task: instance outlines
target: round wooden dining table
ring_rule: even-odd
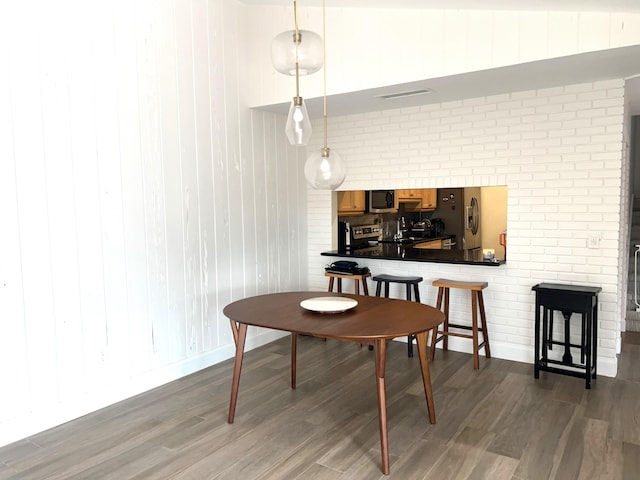
[[[386,402],[385,373],[387,342],[397,337],[416,335],[422,378],[430,423],[435,423],[435,411],[427,355],[427,339],[429,332],[444,321],[444,314],[435,308],[421,303],[391,298],[320,292],[286,292],[255,296],[233,302],[225,307],[223,312],[230,320],[236,347],[228,420],[229,424],[234,421],[245,342],[248,326],[253,326],[291,332],[291,388],[296,388],[296,351],[298,334],[341,340],[373,345],[374,349],[382,464],[381,469],[384,474],[389,474],[389,459]],[[357,305],[339,313],[324,313],[304,308],[300,302],[319,297],[335,297],[357,300]]]

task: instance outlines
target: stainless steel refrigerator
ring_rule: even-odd
[[[448,235],[455,235],[456,239],[456,249],[463,249],[467,250],[472,249],[481,248],[480,214],[481,210],[480,202],[481,198],[480,187],[471,187],[469,188],[450,188],[438,189],[437,208],[431,218],[440,218],[444,223],[444,233]]]

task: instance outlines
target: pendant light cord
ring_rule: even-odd
[[[296,87],[296,97],[299,97],[299,51],[300,37],[298,25],[297,4],[297,0],[294,0],[294,12],[295,32],[294,36],[295,50],[295,65]]]
[[[326,13],[325,0],[323,0],[322,7],[323,5],[323,26],[322,24],[323,32],[323,59],[324,67],[323,72],[324,76],[323,89],[323,110],[324,132],[324,148],[327,149],[327,117],[326,94],[326,79],[327,77],[326,72],[327,68],[326,55]]]

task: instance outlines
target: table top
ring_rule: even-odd
[[[224,308],[223,312],[230,320],[249,325],[302,334],[345,340],[364,340],[389,339],[429,331],[444,321],[444,314],[435,308],[421,303],[389,298],[339,293],[319,292],[287,292],[255,296],[233,302]],[[357,306],[343,313],[319,313],[306,310],[299,305],[301,301],[312,298],[330,296],[354,298],[359,302]]]
[[[532,287],[532,291],[541,291],[548,290],[568,292],[593,295],[601,292],[602,288],[600,287],[589,286],[579,285],[561,284],[547,283],[541,283]]]

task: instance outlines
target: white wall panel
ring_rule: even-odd
[[[158,232],[164,224],[162,215],[146,214],[146,209],[150,207],[150,212],[158,212],[159,208],[153,208],[154,204],[162,204],[162,175],[157,180],[145,165],[160,157],[159,130],[159,90],[152,32],[150,27],[153,13],[148,2],[139,2],[133,6],[136,22],[130,25],[116,19],[119,38],[132,39],[133,44],[121,44],[120,55],[126,56],[125,50],[134,48],[137,71],[132,75],[130,71],[121,72],[126,76],[119,87],[119,91],[128,90],[132,84],[137,86],[137,92],[125,91],[120,102],[120,112],[131,116],[122,116],[120,133],[123,137],[121,152],[123,213],[126,271],[126,279],[130,344],[131,374],[138,374],[150,370],[154,348],[154,338],[152,334],[151,321],[162,322],[160,317],[151,314],[150,307],[166,301],[166,279],[149,273],[156,270],[156,264],[166,269],[163,255],[158,259],[158,252],[164,253],[164,233],[152,235],[146,232]],[[121,4],[117,12],[125,17],[131,14],[130,10]],[[126,36],[119,28],[133,27],[131,34]],[[160,348],[166,358],[169,350]],[[156,334],[158,342],[166,337]],[[136,101],[135,108],[126,101]],[[166,305],[161,311],[167,316]],[[160,243],[160,248],[152,248]]]
[[[299,170],[287,168],[296,152],[284,143],[283,118],[250,111],[243,96],[247,27],[244,7],[232,0],[77,2],[66,0],[50,5],[46,28],[33,21],[34,4],[12,6],[8,23],[2,17],[2,45],[0,49],[0,152],[1,220],[10,233],[0,236],[0,336],[2,365],[16,365],[2,378],[7,386],[0,401],[0,444],[7,443],[233,356],[234,346],[228,320],[221,312],[225,305],[246,295],[301,288],[306,250],[305,188]],[[276,338],[279,334],[250,328],[248,349]]]
[[[24,320],[23,327],[26,337],[28,356],[22,370],[29,380],[29,395],[18,400],[31,409],[45,408],[46,403],[53,399],[57,402],[59,392],[56,380],[57,355],[51,257],[47,204],[46,160],[44,147],[39,45],[40,41],[36,28],[21,29],[17,23],[8,27],[14,48],[9,51],[10,88],[16,192],[22,275],[22,291],[20,295],[24,303]],[[21,20],[28,25],[32,19],[24,12],[16,12],[17,20]]]
[[[75,51],[69,48],[69,36],[75,32],[66,31],[60,35],[55,35],[53,30],[58,21],[57,15],[64,15],[64,10],[60,12],[46,11],[48,21],[39,26],[40,35],[42,120],[48,220],[46,227],[50,233],[51,271],[51,282],[53,286],[53,310],[57,350],[55,359],[60,397],[57,401],[64,402],[72,401],[83,392],[84,362],[78,362],[78,358],[83,358],[82,330],[83,330],[80,299],[80,277],[78,267],[78,239],[75,234],[77,222],[75,204],[76,196],[74,164],[71,149],[72,143],[69,103],[69,84],[65,66],[65,55]],[[101,281],[96,284],[101,288]]]
[[[95,81],[100,69],[94,70],[95,62],[94,51],[103,52],[100,36],[92,29],[100,24],[93,24],[94,12],[89,5],[81,5],[77,15],[83,20],[70,27],[70,38],[85,38],[87,42],[75,42],[70,40],[71,47],[67,52],[61,51],[59,61],[67,65],[70,82],[69,88],[71,153],[73,161],[76,228],[72,234],[77,238],[77,258],[83,338],[82,343],[86,390],[105,388],[98,379],[105,375],[106,369],[103,359],[108,345],[104,291],[104,264],[102,250],[101,197],[99,186],[100,175],[97,138],[99,125],[102,129],[101,133],[111,137],[113,130],[104,130],[106,123],[98,119],[98,106],[104,105],[101,91],[97,87],[104,84]],[[72,16],[72,7],[60,8],[60,21],[64,22],[64,15]],[[51,124],[52,134],[56,135],[61,127]],[[43,41],[50,42],[50,33]],[[112,43],[112,39],[107,37],[106,42]],[[55,22],[57,29],[61,24]]]
[[[510,65],[518,63],[520,58],[519,37],[518,27],[520,20],[518,12],[511,11],[509,12],[494,12],[492,62],[492,66]]]
[[[236,300],[244,297],[245,272],[244,265],[245,261],[243,239],[243,193],[242,174],[246,166],[240,147],[240,138],[237,126],[239,122],[237,100],[241,81],[239,64],[237,34],[239,24],[238,11],[236,7],[230,6],[224,9],[225,26],[223,40],[225,51],[224,55],[225,91],[228,95],[229,100],[225,107],[223,121],[231,127],[226,131],[226,161],[227,198],[229,209],[229,214],[227,227],[229,238],[229,248],[227,254],[236,261],[230,262],[230,278],[227,284],[230,289],[231,300]]]
[[[549,42],[549,20],[550,12],[524,12],[519,15],[519,23],[518,27],[519,35],[519,57],[521,62],[540,60],[554,56],[559,56],[556,54],[550,54]],[[596,44],[595,49],[598,49]]]
[[[278,247],[279,237],[279,226],[277,223],[277,205],[278,185],[277,172],[280,167],[277,155],[277,140],[276,140],[278,128],[276,122],[271,122],[265,125],[265,149],[266,155],[264,159],[265,171],[265,181],[266,189],[265,207],[266,227],[265,232],[267,240],[266,258],[267,260],[267,283],[269,292],[277,291],[279,284],[279,272],[273,267],[278,264],[280,251]]]
[[[424,78],[433,78],[438,76],[443,70],[443,66],[445,59],[443,50],[444,26],[444,12],[440,11],[423,12],[419,17],[422,22],[422,26],[417,31],[419,35],[416,44],[424,49],[422,55],[417,55],[416,59],[419,70],[418,76]],[[374,51],[374,49],[369,50]]]
[[[209,23],[208,11],[210,2],[194,1],[190,3],[193,32],[194,73],[195,143],[198,170],[197,176],[199,212],[198,223],[200,230],[199,240],[201,260],[200,268],[202,317],[198,333],[199,338],[198,353],[211,350],[216,342],[217,319],[216,304],[215,224],[215,211],[211,186],[213,180],[211,158],[211,93],[209,87],[211,70],[210,66]]]
[[[578,49],[579,53],[586,52],[599,49],[602,39],[611,39],[610,29],[611,25],[610,14],[605,14],[593,12],[581,12],[579,17],[578,32]]]
[[[269,292],[269,274],[268,265],[263,263],[268,257],[268,247],[269,243],[268,230],[266,194],[267,189],[266,172],[267,153],[266,148],[266,131],[271,114],[255,110],[250,113],[253,132],[252,139],[252,148],[254,175],[253,188],[256,200],[254,207],[256,216],[254,225],[255,231],[255,258],[263,267],[256,270],[256,294],[264,294]]]
[[[611,22],[610,26],[612,47],[631,45],[638,43],[636,35],[640,30],[640,14],[632,14],[610,13]]]
[[[560,56],[571,55],[577,51],[579,15],[574,12],[559,12],[549,12],[548,23],[548,45],[553,55]]]
[[[467,33],[466,37],[467,41],[466,49],[467,55],[467,69],[471,71],[478,70],[486,67],[486,52],[493,52],[493,38],[492,29],[488,28],[493,22],[493,12],[488,11],[486,12],[477,12],[472,22],[469,22],[466,29]]]
[[[11,385],[16,395],[0,395],[0,423],[23,416],[28,412],[28,406],[24,400],[28,397],[29,379],[27,367],[28,356],[23,295],[23,279],[22,275],[20,233],[16,176],[16,159],[14,153],[14,128],[12,120],[13,103],[12,98],[12,69],[9,45],[17,39],[11,36],[14,32],[7,21],[8,15],[0,19],[0,64],[4,66],[0,71],[0,220],[2,227],[0,238],[0,317],[3,327],[0,336],[0,365],[4,366],[2,372],[5,385]]]
[[[110,365],[109,376],[116,379],[128,376],[131,363],[130,354],[133,347],[129,333],[129,320],[127,300],[127,272],[124,221],[124,199],[123,164],[134,159],[139,163],[140,153],[140,123],[136,82],[131,80],[137,77],[134,19],[129,6],[124,13],[120,2],[105,4],[97,16],[108,19],[107,23],[111,28],[112,47],[106,47],[102,67],[111,71],[111,84],[106,88],[111,88],[113,97],[107,95],[109,102],[103,103],[103,108],[109,110],[113,118],[109,129],[105,128],[97,132],[99,148],[101,208],[105,293],[105,309],[107,321],[107,350],[104,355],[104,361]]]
[[[442,75],[448,75],[467,70],[468,29],[469,30],[470,15],[468,13],[453,10],[444,12],[443,21],[443,30],[444,34],[441,40],[442,44],[443,52]]]
[[[226,155],[227,151],[226,134],[226,126],[224,121],[225,103],[225,97],[222,93],[225,87],[224,42],[224,20],[222,3],[214,2],[209,4],[210,66],[210,94],[212,126],[211,134],[212,148],[213,183],[215,187],[213,191],[213,206],[215,210],[215,242],[216,288],[217,299],[216,304],[217,324],[216,345],[226,344],[229,340],[228,326],[224,321],[224,317],[219,306],[231,302],[230,281],[229,228],[229,209]]]
[[[195,109],[195,98],[201,95],[206,98],[207,91],[196,91],[194,81],[194,54],[192,1],[182,8],[176,8],[177,67],[178,77],[179,130],[183,201],[183,233],[185,257],[184,262],[185,302],[184,334],[187,357],[198,353],[199,332],[202,321],[201,245],[200,236],[200,208],[198,183],[199,177],[198,166]]]
[[[164,205],[153,206],[161,209],[157,213],[164,212],[166,224],[168,315],[168,327],[166,340],[169,346],[169,362],[174,362],[186,355],[186,289],[185,266],[186,258],[189,253],[185,249],[185,224],[183,163],[188,162],[188,156],[182,157],[182,141],[188,143],[189,139],[181,137],[180,124],[181,120],[180,113],[183,98],[178,76],[178,68],[186,52],[180,51],[176,43],[183,40],[178,38],[176,27],[176,2],[172,0],[162,0],[154,4],[158,9],[160,23],[159,30],[162,34],[158,39],[158,77],[160,81],[160,92],[166,92],[160,96],[160,114],[162,159],[161,166],[164,177]],[[150,168],[154,169],[160,166],[154,161]],[[188,9],[189,3],[183,2],[182,7]],[[161,272],[149,272],[152,276]]]

